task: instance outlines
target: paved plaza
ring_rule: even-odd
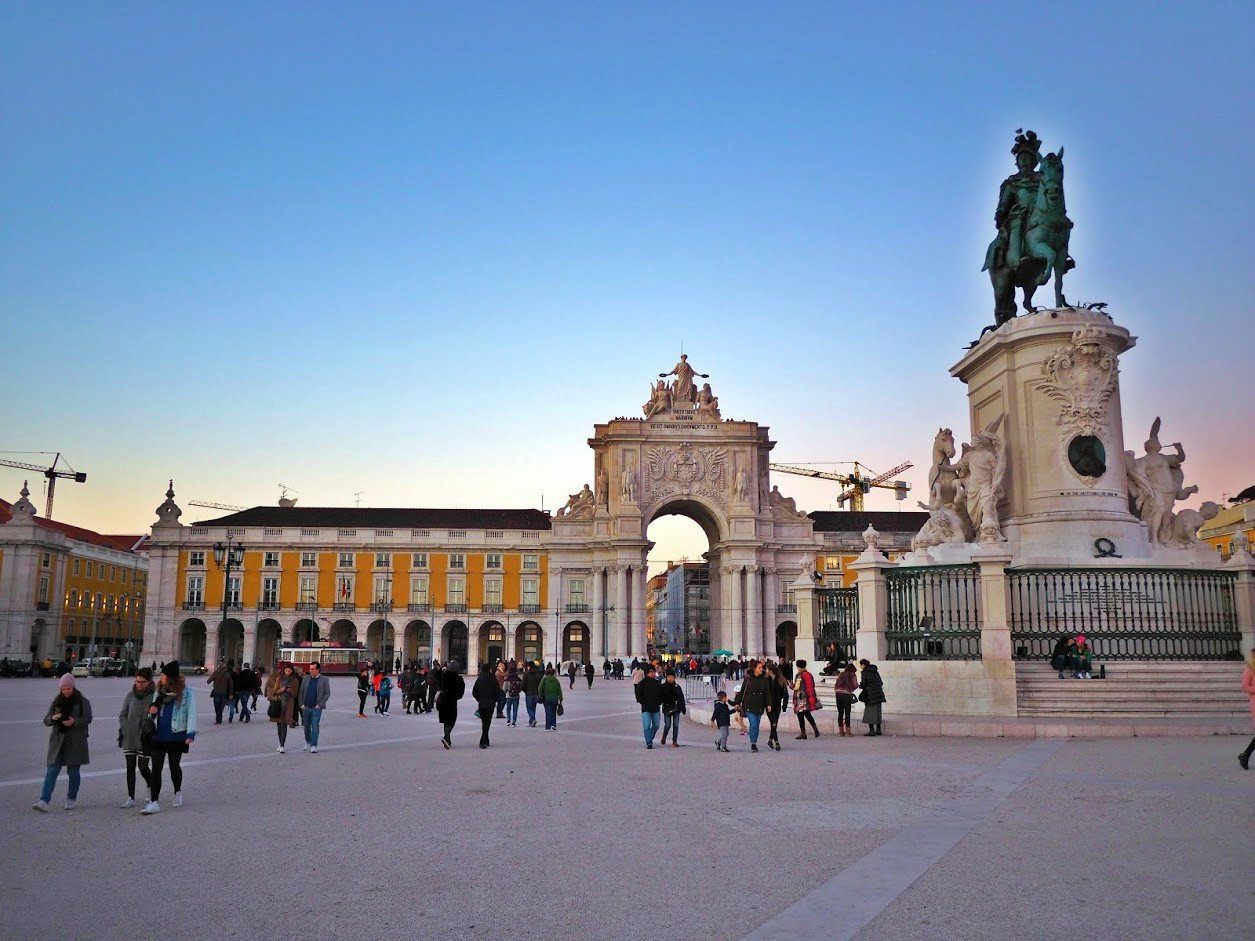
[[[680,747],[645,751],[629,682],[602,682],[570,692],[559,733],[494,723],[493,748],[479,751],[473,701],[465,700],[452,751],[441,750],[433,717],[409,717],[395,704],[391,718],[356,719],[352,680],[336,679],[319,755],[304,754],[297,738],[280,757],[270,722],[215,726],[202,679],[196,679],[201,732],[185,762],[185,807],[172,809],[166,781],[162,813],[148,818],[117,808],[125,793],[115,718],[128,681],[87,678],[79,686],[93,703],[92,758],[76,810],[63,811],[64,775],[48,815],[33,813],[48,735],[39,720],[56,691],[54,679],[0,682],[0,788],[3,938],[129,938],[159,934],[177,938],[360,937],[711,939],[1243,938],[1255,922],[1254,775],[1239,771],[1237,737],[1102,740],[894,738],[891,713],[885,737],[796,741],[790,724],[782,753],[752,753],[734,730],[729,756],[714,752],[712,732],[687,722]]]

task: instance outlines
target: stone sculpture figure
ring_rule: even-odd
[[[720,419],[720,413],[718,405],[718,398],[714,396],[709,383],[704,383],[697,395],[697,411],[698,417],[716,421]]]
[[[574,520],[584,520],[592,518],[595,510],[595,496],[587,482],[579,492],[570,496],[565,506],[558,511],[557,515],[560,519],[564,517]]]
[[[1007,468],[1005,441],[997,432],[1005,416],[1000,416],[987,424],[984,430],[975,434],[970,445],[963,445],[961,458],[956,466],[958,480],[962,480],[967,515],[975,529],[976,541],[983,543],[998,543],[1002,541],[997,505],[1003,494],[1002,484]]]
[[[1149,543],[1160,545],[1181,545],[1173,531],[1173,505],[1178,500],[1184,500],[1198,492],[1198,486],[1185,487],[1181,466],[1186,457],[1181,443],[1172,443],[1177,454],[1164,454],[1159,438],[1161,419],[1157,417],[1152,424],[1149,437],[1144,445],[1147,454],[1135,459],[1132,452],[1126,452],[1126,471],[1129,488],[1131,509],[1146,526]]]
[[[608,499],[608,476],[603,466],[598,472],[596,478],[595,503],[598,507],[607,505]]]
[[[670,410],[672,404],[670,392],[664,379],[660,378],[651,389],[650,398],[642,408],[647,420],[656,415]]]
[[[625,458],[621,480],[621,498],[624,503],[636,503],[637,498],[636,493],[636,477],[630,460]]]
[[[967,516],[965,487],[958,475],[958,468],[950,462],[956,452],[952,429],[939,428],[932,445],[932,461],[929,474],[929,502],[918,502],[920,508],[930,513],[929,519],[912,540],[912,549],[919,550],[937,545],[969,542],[973,537],[973,527]]]
[[[1188,509],[1173,514],[1170,538],[1172,545],[1185,548],[1203,547],[1206,545],[1198,538],[1198,533],[1202,526],[1216,516],[1223,507],[1213,501],[1204,501],[1198,510]]]
[[[670,388],[671,404],[695,405],[697,397],[697,388],[693,377],[709,378],[709,374],[698,374],[688,362],[686,354],[681,354],[680,360],[670,372],[658,375],[663,379],[672,375],[676,377]]]
[[[748,482],[747,476],[743,467],[738,468],[734,480],[734,502],[741,504],[748,502],[747,486]]]
[[[1041,143],[1035,132],[1019,129],[1012,151],[1018,170],[1001,184],[994,220],[999,232],[988,248],[983,269],[989,272],[995,300],[995,323],[999,326],[1016,316],[1015,288],[1023,289],[1023,310],[1033,312],[1032,298],[1036,289],[1054,277],[1056,307],[1067,306],[1062,289],[1062,276],[1076,264],[1067,254],[1072,222],[1067,218],[1063,187],[1063,149],[1042,159],[1040,155]]]
[[[776,515],[787,518],[806,518],[806,514],[797,509],[795,500],[780,493],[777,485],[773,485],[769,495],[769,504]]]

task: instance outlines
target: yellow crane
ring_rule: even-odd
[[[70,479],[80,483],[86,482],[87,477],[86,473],[74,471],[67,460],[63,462],[69,470],[59,470],[57,466],[63,460],[61,452],[55,452],[55,458],[50,467],[4,459],[0,459],[0,466],[10,467],[29,470],[38,472],[46,478],[46,498],[45,519],[52,519],[55,485],[57,479]],[[50,454],[54,452],[32,452],[43,454]]]
[[[914,466],[912,462],[904,462],[881,474],[877,475],[864,465],[853,461],[854,470],[852,474],[847,474],[818,470],[811,466],[779,464],[769,464],[772,470],[795,475],[836,481],[845,488],[837,496],[838,506],[843,507],[848,502],[852,511],[864,510],[864,496],[873,488],[894,490],[897,501],[905,500],[911,484],[901,480],[890,479]],[[829,463],[847,463],[843,462],[824,462]]]

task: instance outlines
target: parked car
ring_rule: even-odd
[[[90,663],[90,672],[92,676],[102,677],[113,676],[123,676],[125,672],[125,664],[123,660],[109,657],[96,657]]]
[[[81,660],[74,664],[70,671],[72,676],[77,677],[88,677],[91,675],[90,664],[88,660]]]
[[[203,663],[184,660],[179,660],[180,672],[186,675],[205,675],[208,671]]]

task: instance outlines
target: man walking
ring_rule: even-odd
[[[300,698],[302,709],[302,718],[306,743],[303,749],[316,754],[319,737],[320,722],[330,696],[330,684],[328,678],[322,675],[320,664],[310,663],[309,672],[302,680],[300,691]]]
[[[584,668],[585,675],[589,689],[593,688],[593,683],[595,675],[595,668],[591,660]]]
[[[647,664],[644,669],[644,676],[635,686],[635,697],[640,705],[644,738],[647,749],[653,749],[653,743],[661,723],[661,711],[662,689],[657,679],[655,666]]]
[[[220,661],[217,667],[209,677],[206,684],[212,686],[211,695],[215,712],[215,724],[222,724],[223,711],[233,694],[233,678],[232,673],[233,661],[226,661],[225,664]]]
[[[498,697],[501,692],[501,686],[497,679],[495,672],[485,669],[480,672],[473,687],[472,694],[478,705],[478,715],[482,724],[482,729],[479,747],[484,750],[490,746],[489,731]]]
[[[254,696],[257,683],[256,675],[247,662],[234,677],[234,702],[232,708],[232,713],[238,710],[241,716],[241,721],[245,723],[251,722],[250,699]]]
[[[528,718],[528,727],[536,727],[536,712],[538,696],[538,692],[542,678],[541,674],[534,663],[529,663],[523,679],[523,690]]]

